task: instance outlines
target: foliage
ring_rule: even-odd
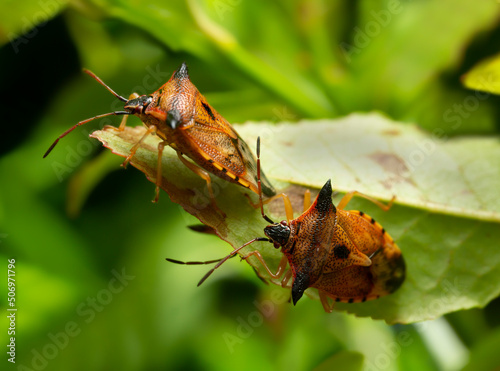
[[[395,207],[385,216],[373,206],[365,205],[386,230],[392,233],[402,247],[408,270],[405,286],[396,293],[375,302],[347,305],[338,303],[337,308],[389,322],[409,323],[437,317],[451,311],[485,305],[500,294],[500,287],[488,284],[500,274],[500,259],[495,244],[499,239],[500,204],[498,199],[490,197],[500,185],[500,147],[497,140],[486,138],[463,138],[444,141],[428,136],[412,126],[404,126],[389,121],[377,115],[353,115],[343,120],[303,121],[292,125],[283,123],[278,125],[248,123],[237,128],[249,142],[255,142],[259,133],[268,133],[265,144],[273,141],[264,162],[270,178],[288,182],[282,185],[282,190],[288,193],[292,184],[320,188],[326,174],[337,175],[334,180],[335,188],[341,191],[356,189],[367,194],[388,200],[396,193],[399,207]],[[210,206],[205,184],[176,158],[175,151],[171,150],[163,158],[162,188],[187,211],[215,230],[219,236],[236,248],[257,236],[263,236],[262,228],[267,224],[261,219],[260,211],[248,206],[239,187],[232,187],[221,180],[215,180],[214,187],[218,194],[217,203],[227,217]],[[91,134],[116,153],[126,158],[132,146],[145,134],[146,128],[138,127],[121,132],[109,127]],[[130,162],[154,182],[156,175],[158,137],[150,137]],[[281,256],[267,242],[249,246],[240,251],[242,256],[257,249],[272,267],[277,267]],[[275,221],[285,218],[273,205],[282,203],[279,199],[271,205],[270,215]],[[249,263],[263,276],[271,279],[256,258]]]
[[[170,1],[148,0],[20,1],[4,0],[0,24],[0,61],[4,128],[0,162],[0,257],[16,259],[19,313],[16,368],[59,370],[86,369],[327,369],[332,363],[372,369],[491,369],[500,362],[495,345],[498,338],[498,255],[498,124],[498,98],[496,89],[482,89],[465,78],[465,85],[489,92],[480,94],[461,85],[459,79],[476,65],[490,72],[488,59],[497,54],[500,9],[495,1],[292,0],[255,1],[209,0]],[[199,289],[196,284],[209,267],[169,266],[166,257],[184,260],[208,260],[226,255],[231,247],[219,238],[191,232],[185,226],[199,222],[162,194],[158,206],[151,203],[155,187],[134,169],[120,170],[118,158],[107,151],[91,159],[101,145],[87,135],[102,125],[119,125],[116,118],[103,119],[79,128],[62,140],[47,159],[42,154],[59,134],[83,118],[121,108],[111,95],[77,69],[90,68],[120,94],[152,92],[166,81],[183,60],[189,64],[191,79],[212,105],[231,122],[262,121],[237,128],[252,147],[256,135],[261,135],[263,163],[267,174],[282,188],[288,183],[318,188],[330,177],[341,192],[354,188],[384,199],[396,194],[399,203],[387,214],[358,199],[348,206],[365,210],[382,223],[401,246],[411,274],[400,291],[382,300],[338,309],[386,320],[408,322],[448,314],[433,321],[395,326],[341,312],[325,314],[318,302],[304,298],[294,307],[288,304],[287,291],[261,283],[246,263],[228,262]],[[388,138],[375,133],[379,125],[389,125],[404,136],[395,136],[383,153],[398,153],[408,166],[412,147],[425,152],[428,138],[435,146],[410,181],[364,158],[374,144],[365,138]],[[253,222],[233,245],[262,234],[264,223],[248,205],[240,187],[227,185],[218,200],[229,203],[233,197]],[[313,137],[303,135],[303,125],[332,127]],[[274,138],[265,134],[279,127],[287,127]],[[190,177],[198,189],[204,190],[203,181]],[[278,219],[284,212],[272,209],[271,214]],[[392,189],[385,189],[383,180],[389,178]],[[0,286],[0,294],[6,298],[5,285]],[[295,145],[283,147],[285,138]],[[445,277],[452,286],[440,285]],[[325,150],[332,160],[323,160]],[[141,123],[130,119],[131,127]]]

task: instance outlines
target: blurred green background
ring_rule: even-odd
[[[104,124],[119,125],[118,117],[94,122],[64,138],[47,159],[42,160],[43,153],[60,133],[83,118],[121,108],[109,93],[80,71],[84,67],[92,70],[120,94],[152,92],[166,81],[183,60],[188,63],[192,81],[222,115],[234,123],[255,120],[279,121],[343,116],[352,112],[380,111],[395,120],[416,123],[429,132],[438,127],[449,136],[499,134],[499,97],[489,96],[472,109],[467,104],[474,92],[463,88],[459,78],[478,62],[500,51],[500,5],[494,0],[417,1],[235,0],[192,1],[62,0],[2,0],[0,67],[2,127],[0,154],[0,269],[6,278],[7,259],[15,258],[18,308],[16,370],[237,370],[360,370],[498,370],[500,366],[500,340],[499,299],[484,308],[462,311],[422,324],[389,326],[380,322],[339,313],[325,314],[319,302],[303,299],[296,308],[283,302],[283,290],[264,285],[246,264],[231,261],[199,289],[195,285],[208,268],[169,266],[164,257],[192,260],[214,259],[228,253],[230,246],[212,236],[196,234],[185,227],[197,221],[162,195],[157,205],[151,203],[154,187],[136,169],[121,170],[120,159],[101,149],[87,134]],[[7,322],[2,314],[2,338],[7,345]],[[2,309],[6,306],[7,286],[0,287]],[[9,366],[4,352],[0,367]],[[132,117],[130,125],[141,124]]]

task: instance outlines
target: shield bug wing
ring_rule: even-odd
[[[339,226],[344,232],[349,240],[357,246],[359,246],[365,254],[372,255],[376,246],[383,246],[386,240],[385,231],[382,234],[383,228],[374,219],[364,213],[355,210],[351,211],[340,210]]]
[[[363,302],[367,300],[375,299],[376,297],[370,295],[373,291],[373,276],[367,267],[355,266],[350,266],[340,270],[333,271],[326,273],[316,282],[311,286],[318,289],[320,296],[327,296],[338,302],[344,302],[348,303],[359,302]],[[331,311],[331,305],[324,306],[327,311]]]
[[[399,248],[381,225],[368,215],[358,210],[348,211],[338,209],[339,217],[338,224],[339,232],[336,236],[344,235],[350,243],[356,245],[359,250],[371,258],[371,265],[363,267],[353,265],[338,269],[339,260],[343,260],[341,251],[335,252],[339,245],[334,243],[334,254],[328,257],[322,277],[311,286],[319,289],[323,304],[327,309],[326,296],[338,301],[349,303],[371,300],[393,293],[400,287],[405,278],[405,263]]]
[[[377,298],[391,294],[401,286],[405,278],[405,263],[400,251],[394,244],[393,246],[385,247],[371,258],[372,262],[371,266],[367,267],[355,266],[350,266],[340,270],[335,270],[323,273],[322,277],[311,286],[317,288],[320,292],[320,296],[327,296],[338,302],[351,303],[377,299]]]

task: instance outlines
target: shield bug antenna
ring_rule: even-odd
[[[218,268],[225,262],[229,259],[233,257],[243,248],[257,241],[269,241],[269,238],[262,238],[258,237],[260,238],[255,238],[251,240],[234,250],[229,254],[223,258],[213,260],[205,261],[193,261],[185,262],[173,259],[167,258],[165,259],[172,263],[183,265],[204,265],[209,264],[218,263],[204,275],[197,285],[199,286]]]
[[[127,111],[115,111],[113,112],[107,113],[95,116],[79,122],[67,130],[58,137],[44,154],[43,158],[47,157],[60,140],[61,139],[78,127],[96,119],[108,116],[115,115],[128,115],[133,112]],[[113,90],[106,84],[97,76],[89,70],[85,69],[83,71],[92,77],[97,81],[116,97],[120,100],[124,102],[128,102],[128,100],[118,94]]]
[[[128,99],[127,99],[123,97],[118,94],[106,84],[96,75],[91,71],[87,69],[83,69],[83,71],[93,78],[100,84],[103,86],[117,98],[123,102],[128,102]]]
[[[263,204],[262,188],[261,175],[261,171],[260,150],[260,135],[257,139],[256,151],[257,155],[257,179],[258,191],[260,208],[262,217],[268,222],[274,224],[274,221],[273,221],[264,213]]]

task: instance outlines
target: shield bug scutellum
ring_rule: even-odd
[[[241,185],[258,194],[256,160],[250,149],[227,120],[211,107],[189,78],[187,65],[183,63],[173,74],[169,81],[152,94],[140,96],[134,93],[127,99],[117,94],[99,78],[89,70],[83,70],[96,80],[117,98],[125,103],[123,111],[117,111],[99,115],[79,122],[60,135],[45,153],[44,158],[51,152],[59,140],[78,127],[95,119],[112,115],[125,115],[117,131],[123,131],[129,114],[140,118],[147,129],[145,133],[131,149],[123,164],[124,168],[139,148],[142,142],[151,134],[155,134],[163,140],[158,145],[157,177],[154,203],[158,200],[161,181],[161,158],[165,146],[171,146],[177,153],[178,157],[183,164],[206,181],[212,205],[216,207],[209,172],[229,182]],[[275,195],[275,190],[262,172],[262,192],[269,197]],[[184,155],[194,162],[187,160]]]
[[[398,289],[405,279],[405,263],[399,248],[381,225],[368,215],[360,211],[344,209],[354,195],[368,199],[384,210],[389,210],[394,199],[387,205],[359,192],[354,191],[347,193],[335,208],[332,201],[332,187],[329,179],[322,188],[312,205],[307,192],[304,198],[304,210],[302,215],[294,219],[291,202],[284,193],[274,197],[283,197],[287,220],[275,223],[264,213],[262,195],[259,187],[259,200],[262,217],[271,224],[264,228],[265,237],[257,237],[234,250],[224,258],[207,262],[182,262],[171,259],[166,260],[179,264],[202,264],[217,263],[199,282],[198,287],[218,268],[227,260],[235,255],[243,248],[257,241],[266,241],[272,243],[275,248],[280,248],[284,254],[275,273],[269,268],[260,252],[256,250],[245,255],[241,259],[247,259],[252,256],[256,257],[273,279],[281,279],[281,285],[286,288],[291,278],[291,297],[294,306],[307,288],[316,288],[325,311],[331,312],[335,302],[351,303],[372,300],[390,294]],[[257,175],[260,171],[259,139],[257,145]]]

